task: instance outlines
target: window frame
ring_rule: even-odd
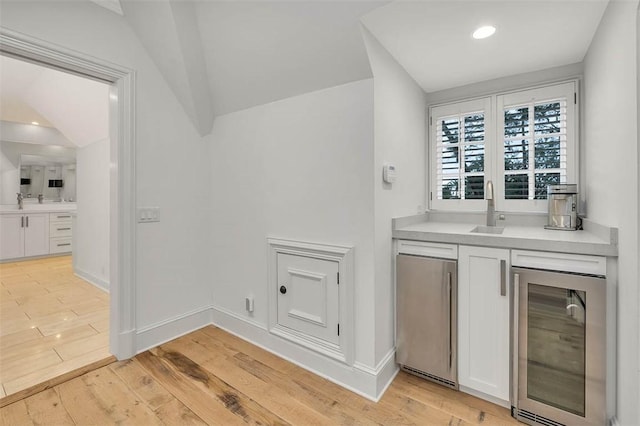
[[[498,153],[496,157],[497,166],[494,184],[498,197],[496,204],[496,208],[503,211],[516,212],[548,212],[548,199],[536,199],[518,200],[505,198],[504,137],[504,109],[513,106],[520,106],[526,104],[538,104],[547,101],[552,101],[561,97],[566,97],[566,146],[566,168],[565,179],[559,183],[573,183],[578,184],[578,171],[577,126],[578,122],[577,111],[577,89],[575,81],[544,86],[500,95],[496,96],[496,112],[497,117],[495,141]],[[532,141],[535,135],[531,135]],[[535,164],[533,171],[535,175]]]
[[[567,165],[565,179],[562,183],[579,183],[579,108],[578,99],[579,79],[575,78],[558,82],[552,82],[515,90],[496,93],[476,98],[464,99],[459,101],[430,105],[428,109],[428,148],[427,152],[429,169],[428,195],[430,210],[453,211],[486,211],[486,200],[474,200],[454,199],[441,200],[437,198],[437,159],[437,119],[480,111],[482,106],[485,111],[485,136],[484,145],[485,153],[484,186],[490,179],[494,184],[495,203],[497,211],[534,213],[547,212],[548,200],[505,200],[504,139],[504,108],[512,106],[549,101],[566,96],[567,121],[566,132]]]
[[[493,165],[491,160],[494,156],[492,148],[488,147],[487,140],[490,139],[494,132],[494,122],[491,97],[483,97],[485,98],[472,99],[454,103],[433,106],[429,108],[429,117],[431,117],[429,124],[430,144],[429,142],[430,173],[431,185],[429,185],[430,195],[430,208],[434,210],[446,210],[473,211],[482,210],[486,200],[480,199],[437,199],[437,192],[438,170],[437,141],[437,119],[447,117],[458,116],[482,111],[484,114],[485,132],[484,147],[484,152],[485,164],[484,165],[485,187],[487,175],[491,175],[493,170]],[[465,165],[461,163],[461,168]]]

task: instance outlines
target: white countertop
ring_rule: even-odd
[[[0,214],[13,214],[36,213],[45,213],[68,212],[72,212],[76,211],[77,207],[75,202],[58,202],[54,203],[45,203],[41,204],[37,203],[25,203],[22,210],[18,209],[18,204],[0,205]]]
[[[596,229],[600,225],[590,225],[593,229],[573,231],[548,230],[541,226],[519,226],[513,225],[505,226],[502,234],[471,233],[478,224],[435,221],[423,221],[416,223],[403,225],[399,222],[393,229],[393,238],[403,239],[471,245],[506,248],[562,252],[580,254],[612,256],[617,256],[617,232],[606,232],[609,228]]]

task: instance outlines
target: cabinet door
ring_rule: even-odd
[[[339,344],[338,324],[339,312],[338,263],[333,261],[279,253],[278,258],[278,295],[277,308],[278,324],[284,326],[308,336],[312,336],[334,344]]]
[[[49,218],[48,214],[30,214],[25,216],[24,241],[24,256],[36,256],[49,254]]]
[[[459,321],[458,325],[459,347],[459,385],[487,394],[507,403],[509,399],[510,348],[509,343],[510,318],[509,291],[509,250],[479,247],[459,246],[459,286],[458,303]]]
[[[9,259],[24,257],[24,222],[23,215],[3,214],[5,215],[0,215],[0,260]]]

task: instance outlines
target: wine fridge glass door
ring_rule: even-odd
[[[531,414],[564,424],[604,424],[606,416],[605,379],[605,312],[606,282],[604,278],[518,268],[513,268],[514,281],[518,286],[517,385],[517,409],[525,411],[525,415]]]

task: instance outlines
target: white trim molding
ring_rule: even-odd
[[[92,274],[80,269],[74,267],[74,275],[78,277],[99,289],[109,294],[109,282],[106,280],[97,277]]]
[[[159,322],[139,329],[137,330],[135,340],[137,345],[136,349],[136,353],[140,353],[204,327],[212,323],[212,311],[210,306],[205,306],[177,316]]]
[[[136,186],[135,155],[136,149],[135,108],[136,76],[135,71],[85,54],[4,28],[0,28],[0,54],[39,64],[110,84],[110,129],[111,151],[110,185],[111,189],[110,210],[110,228],[111,232],[110,247],[110,291],[111,295],[110,318],[110,351],[119,359],[125,359],[135,355],[135,281],[136,225],[135,216]]]

